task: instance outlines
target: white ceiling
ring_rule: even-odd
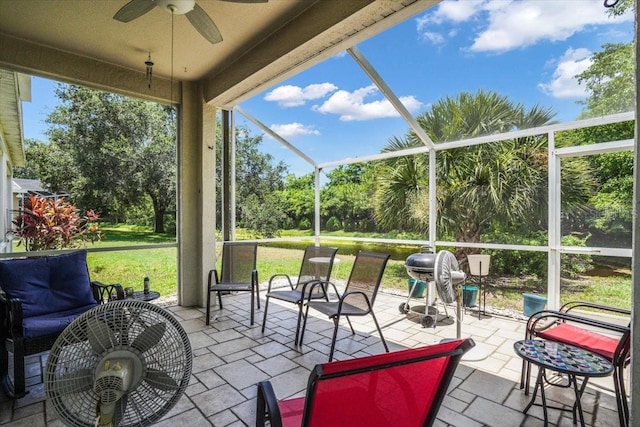
[[[129,70],[144,73],[149,52],[154,63],[153,71],[154,77],[172,78],[178,81],[200,81],[204,83],[205,100],[221,107],[232,106],[261,90],[432,6],[440,0],[271,0],[265,3],[248,3],[217,0],[198,0],[197,4],[213,19],[222,34],[223,41],[212,45],[195,30],[184,15],[174,16],[158,7],[128,23],[117,22],[112,16],[129,0],[0,0],[0,66],[11,69],[18,52],[4,53],[2,47],[24,41],[30,46],[38,46],[68,53],[80,58],[95,60]],[[23,58],[16,70],[38,74],[38,70],[30,69],[30,59]]]

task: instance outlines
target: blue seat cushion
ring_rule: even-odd
[[[83,313],[95,307],[98,304],[94,301],[92,304],[77,308],[60,312],[28,317],[23,319],[23,334],[24,338],[33,338],[62,332],[67,326]]]
[[[9,298],[17,298],[21,300],[24,318],[62,312],[95,304],[90,282],[86,259],[87,253],[85,249],[67,254],[35,258],[8,260],[0,262],[0,286]]]

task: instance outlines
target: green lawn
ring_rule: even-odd
[[[119,252],[98,252],[89,254],[89,263],[91,278],[105,283],[118,283],[141,290],[144,276],[150,277],[152,289],[166,296],[175,293],[177,289],[177,248],[154,248]],[[561,301],[585,300],[629,308],[631,303],[631,273],[629,269],[610,267],[600,267],[590,275],[585,275],[576,280],[563,280],[561,287]],[[337,257],[341,261],[334,265],[332,277],[338,280],[347,280],[358,249],[362,249],[393,253],[383,276],[383,290],[408,295],[407,283],[408,277],[404,265],[404,259],[409,254],[417,251],[417,247],[351,243],[339,241],[323,241],[323,245],[339,247]],[[259,280],[264,283],[276,272],[297,276],[305,245],[313,244],[309,241],[279,244],[285,247],[259,246],[258,255]],[[495,307],[522,310],[522,292],[546,292],[546,283],[534,278],[490,277],[489,282],[493,285],[487,295],[487,304]],[[105,234],[103,241],[89,247],[102,247],[175,242],[175,236],[159,235],[146,231],[129,229],[123,226],[113,227],[103,227]]]

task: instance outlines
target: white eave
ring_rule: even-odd
[[[23,143],[22,108],[21,101],[31,101],[31,85],[30,76],[5,70],[0,70],[0,136],[8,153],[9,160],[12,166],[25,166],[25,155]]]

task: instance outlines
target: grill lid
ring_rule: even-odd
[[[432,252],[421,252],[407,256],[405,263],[405,268],[410,276],[416,279],[424,279],[426,275],[432,275],[434,270],[436,255]]]

